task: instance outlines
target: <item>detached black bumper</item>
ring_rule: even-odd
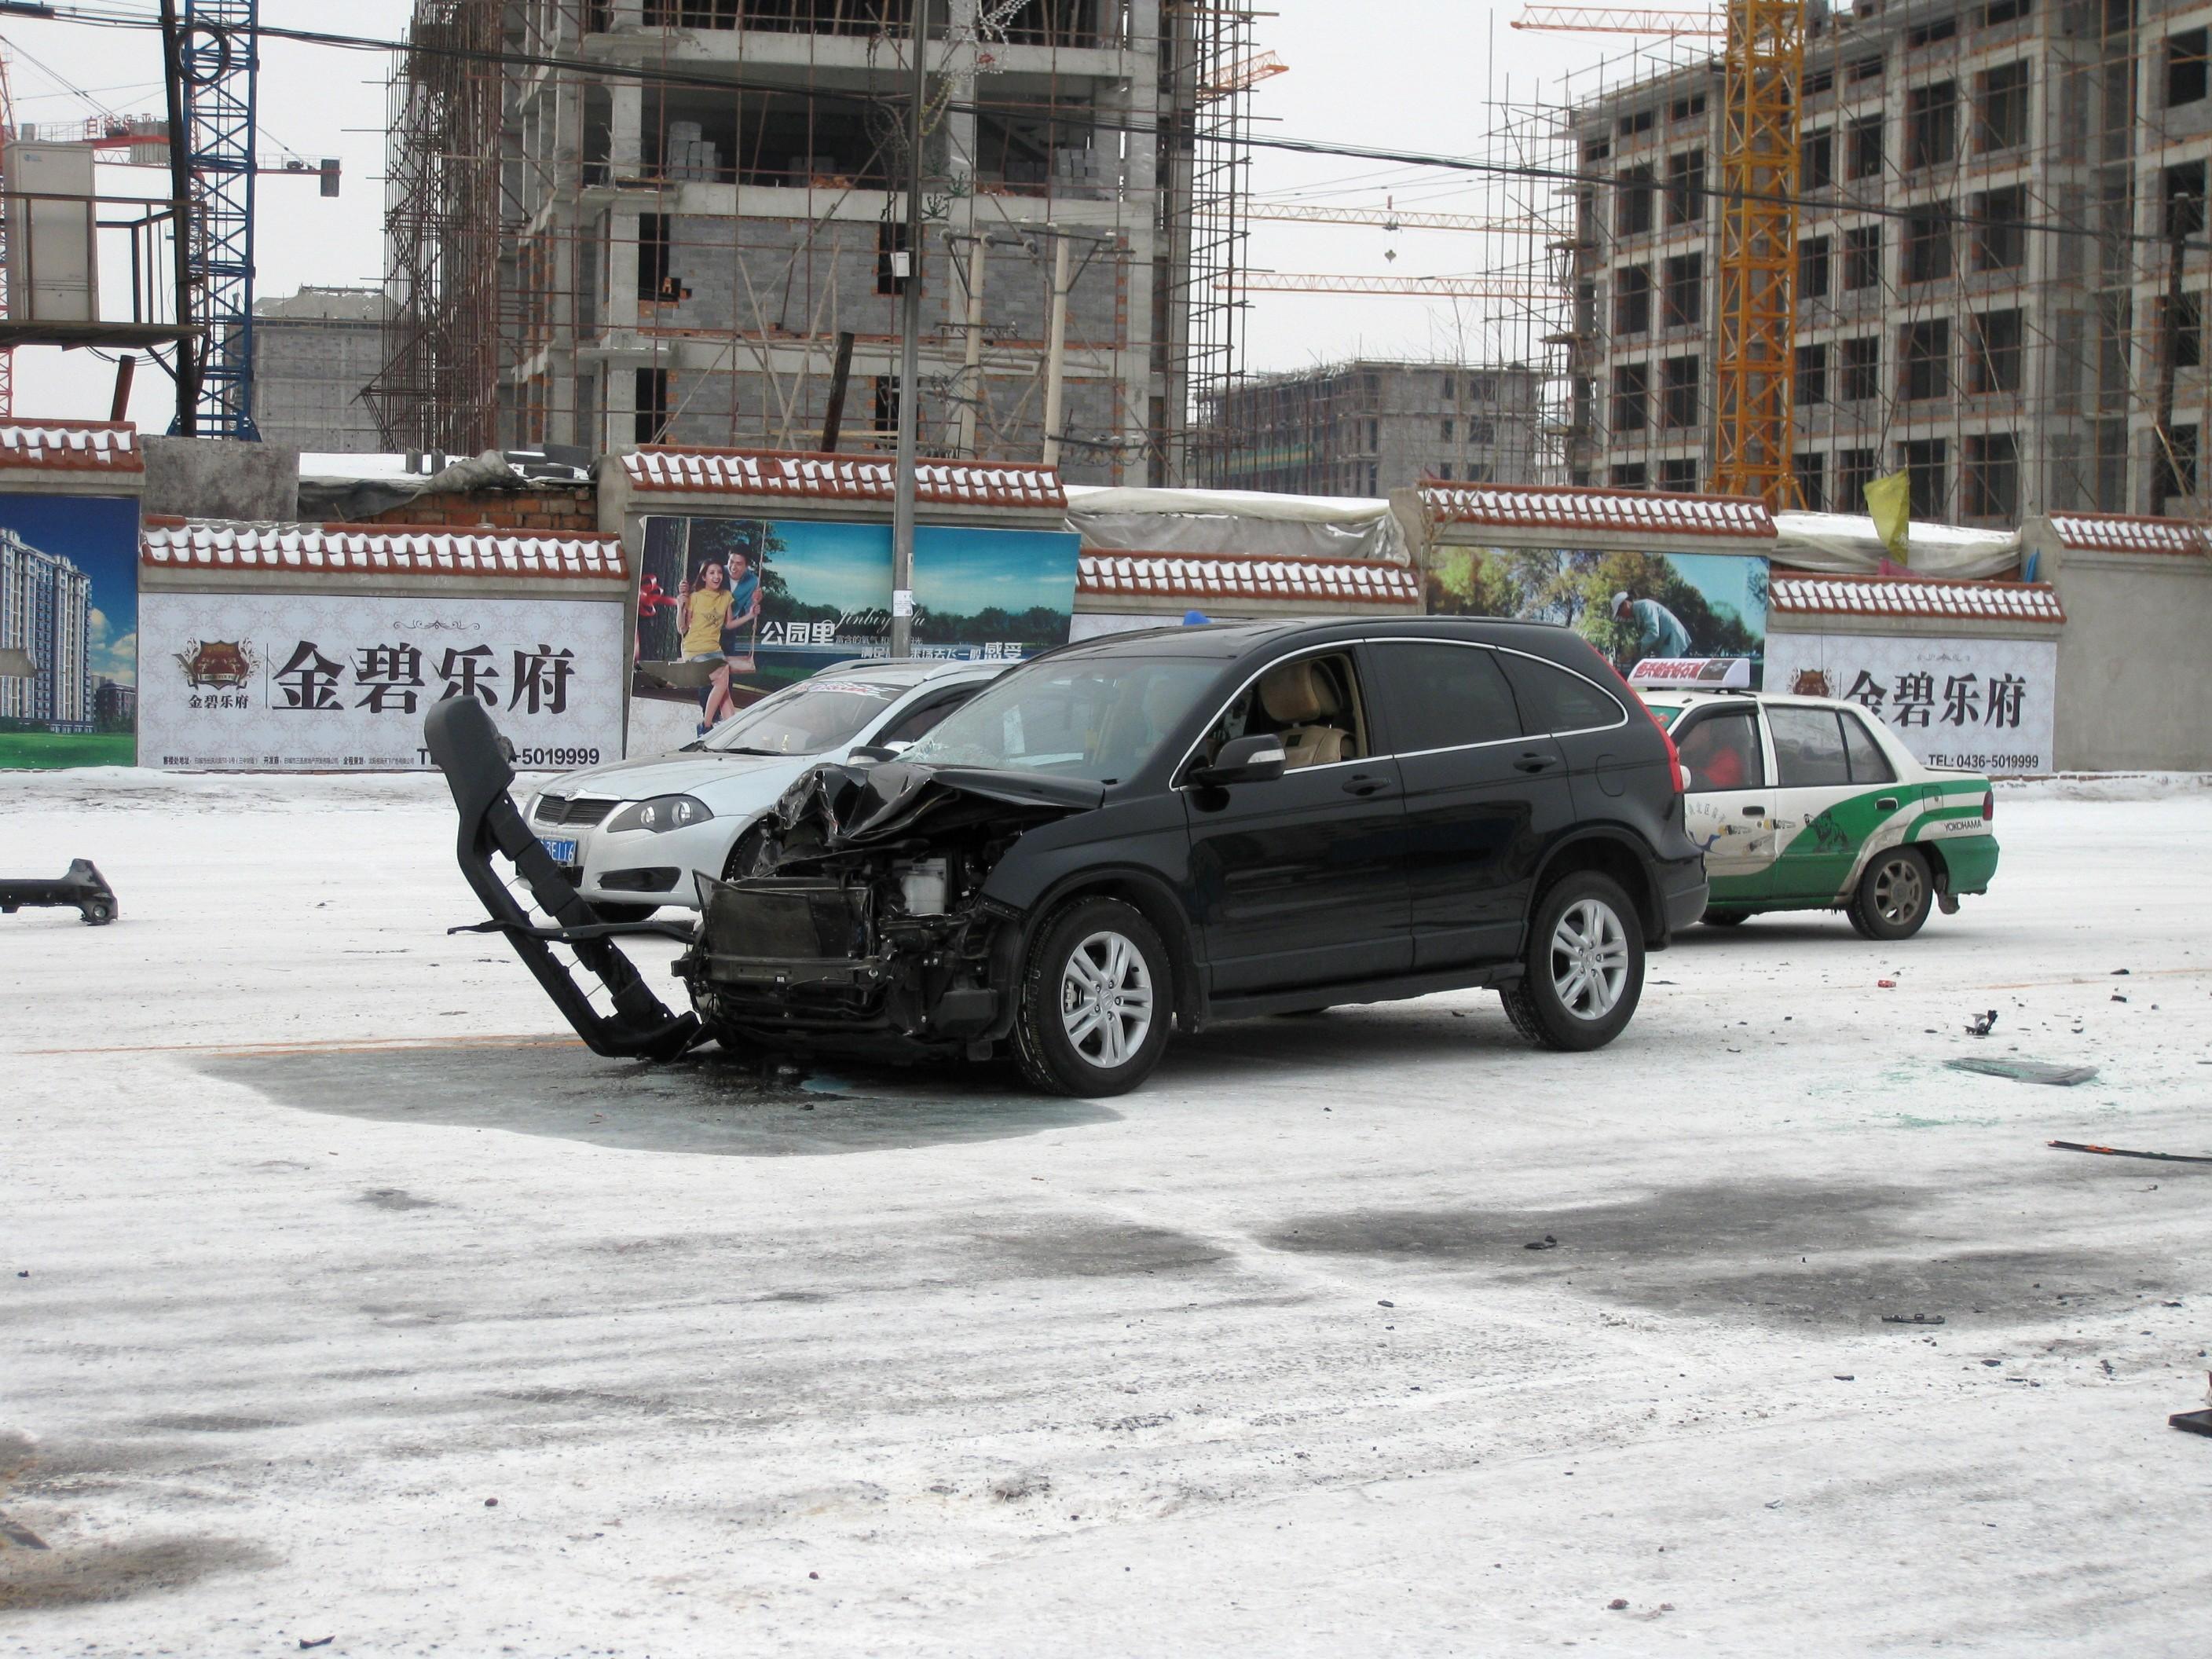
[[[464,696],[439,702],[425,720],[425,744],[449,784],[459,816],[457,856],[462,872],[491,917],[467,931],[501,932],[589,1047],[607,1056],[672,1060],[701,1039],[701,1026],[693,1013],[674,1013],[644,984],[635,966],[611,940],[623,933],[690,939],[690,927],[654,921],[604,925],[530,830],[507,794],[514,775],[499,733],[481,702]],[[557,944],[573,952],[577,966],[597,979],[612,1000],[611,1012],[602,1012],[552,947]],[[538,924],[492,862],[495,854],[506,859],[527,889],[531,900],[555,925]]]

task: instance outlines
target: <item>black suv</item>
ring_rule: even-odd
[[[999,678],[901,755],[811,770],[779,802],[746,876],[702,884],[702,915],[690,939],[678,965],[697,1015],[654,1021],[651,994],[612,981],[622,1031],[601,1019],[596,1048],[665,1054],[711,1034],[728,1046],[1012,1054],[1036,1086],[1097,1097],[1133,1089],[1156,1065],[1171,1028],[1493,985],[1523,1035],[1554,1049],[1594,1049],[1622,1030],[1640,998],[1645,953],[1700,916],[1707,896],[1701,854],[1685,833],[1680,772],[1670,740],[1603,659],[1565,629],[1502,621],[1409,618],[1363,623],[1259,622],[1117,635],[1053,650]],[[612,933],[578,911],[574,926],[538,935],[599,946]]]

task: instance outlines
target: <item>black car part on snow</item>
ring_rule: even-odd
[[[29,878],[0,878],[0,914],[11,914],[24,907],[76,907],[87,925],[101,926],[112,920],[118,908],[115,896],[93,863],[86,859],[73,860],[65,876],[57,879]]]
[[[465,877],[489,914],[490,921],[453,930],[504,933],[530,970],[593,1052],[611,1057],[672,1060],[701,1039],[701,1026],[692,1012],[674,1013],[653,994],[612,940],[618,934],[649,934],[688,940],[691,930],[684,925],[656,922],[602,923],[532,831],[507,793],[515,775],[503,740],[481,702],[461,696],[437,703],[424,720],[425,744],[449,784],[460,817],[456,854]],[[580,966],[596,976],[612,999],[612,1013],[602,1013],[552,947],[566,945]],[[538,926],[492,861],[495,853],[511,863],[535,903],[559,925]]]

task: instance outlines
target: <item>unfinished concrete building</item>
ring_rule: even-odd
[[[1903,468],[1910,472],[1914,516],[1991,526],[2069,508],[2192,515],[2209,399],[2203,333],[2206,170],[2212,147],[2207,42],[2212,5],[2149,0],[1866,0],[1853,12],[1816,12],[1808,27],[1802,74],[1793,447],[1796,485],[1806,507],[1859,512],[1866,481]],[[1684,490],[1705,487],[1714,459],[1714,289],[1721,217],[1711,191],[1723,141],[1723,82],[1717,60],[1649,76],[1580,105],[1575,121],[1582,170],[1605,181],[1582,188],[1573,281],[1578,286],[1576,477],[1585,482]]]
[[[385,447],[368,392],[384,362],[386,325],[392,308],[383,291],[375,289],[303,286],[293,295],[261,298],[255,302],[254,411],[262,439],[309,452],[368,453]]]
[[[1363,359],[1306,372],[1251,377],[1207,404],[1208,427],[1219,436],[1208,480],[1225,488],[1327,495],[1374,496],[1421,481],[1532,483],[1537,481],[1540,374],[1523,363],[1492,367]]]
[[[888,447],[901,399],[897,336],[911,0],[416,0],[409,52],[393,81],[389,228],[395,315],[376,398],[390,447],[463,452],[495,443],[615,449],[647,441],[816,448],[832,400],[841,337],[850,337],[841,447]],[[1056,457],[1072,481],[1182,482],[1194,399],[1234,374],[1237,341],[1227,276],[1241,240],[1236,198],[1251,14],[1190,0],[933,0],[924,153],[923,331],[918,411],[925,453],[1019,459]]]

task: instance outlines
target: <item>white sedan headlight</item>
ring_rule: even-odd
[[[616,813],[605,825],[609,832],[643,830],[658,833],[686,828],[708,820],[714,815],[704,803],[690,795],[661,795],[627,805]]]

